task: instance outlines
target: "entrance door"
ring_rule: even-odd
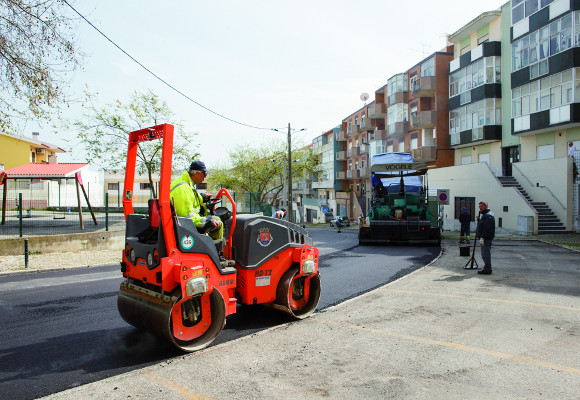
[[[520,161],[520,157],[519,146],[511,146],[507,147],[502,147],[502,172],[503,176],[512,176],[512,164]]]

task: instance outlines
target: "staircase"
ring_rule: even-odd
[[[538,214],[538,234],[570,233],[555,215],[545,202],[534,202],[526,191],[521,186],[515,178],[510,176],[498,177],[499,180],[503,187],[515,187],[534,208]]]

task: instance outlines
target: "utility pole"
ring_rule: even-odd
[[[288,122],[288,132],[287,136],[288,146],[288,190],[288,221],[293,223],[292,204],[292,168],[291,170],[292,165],[291,142],[291,126]]]

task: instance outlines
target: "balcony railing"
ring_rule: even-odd
[[[370,178],[370,172],[368,167],[364,167],[366,168],[361,168],[357,171],[359,171],[359,177],[362,178]]]
[[[365,119],[361,121],[360,128],[359,128],[361,132],[365,132],[374,130],[374,127],[372,122],[371,119],[369,119],[365,118]]]
[[[386,140],[388,136],[386,130],[375,130],[374,133],[374,140]]]
[[[336,160],[339,161],[344,161],[348,158],[347,157],[346,151],[340,151],[336,153]]]
[[[360,130],[358,125],[352,125],[348,127],[347,128],[347,136],[352,136],[357,134],[360,133]]]
[[[363,144],[361,145],[360,146],[360,155],[364,155],[369,154],[369,145]]]
[[[344,130],[340,130],[342,131],[339,131],[336,137],[336,141],[345,141],[347,140],[347,136],[345,131]]]
[[[347,170],[346,173],[347,179],[355,179],[360,177],[360,170],[356,169],[350,169],[352,170]]]
[[[346,171],[337,171],[335,176],[337,180],[345,180],[346,178]]]
[[[423,111],[419,113],[415,116],[412,115],[411,124],[414,129],[431,128],[436,126],[437,120],[437,111],[433,110]]]
[[[422,147],[412,150],[412,156],[415,161],[430,162],[436,161],[437,153],[437,146],[422,146]]]
[[[405,121],[401,122],[397,122],[393,124],[388,126],[388,136],[391,137],[395,137],[403,135],[407,133],[409,129],[409,123],[408,121]]]
[[[360,155],[360,149],[357,145],[357,147],[352,147],[348,149],[347,150],[347,157],[355,157]]]
[[[385,117],[386,115],[386,104],[382,103],[375,103],[370,106],[369,107],[368,111],[369,115],[369,118],[374,119],[380,119]]]
[[[427,77],[423,77],[418,80],[413,86],[412,91],[413,96],[418,97],[434,97],[435,95],[437,85],[437,81],[435,76],[431,76]]]

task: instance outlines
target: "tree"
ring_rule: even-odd
[[[25,119],[46,119],[62,105],[66,100],[63,90],[68,84],[66,74],[73,71],[79,66],[83,56],[77,49],[73,39],[75,37],[74,20],[66,15],[68,5],[62,0],[0,0],[0,94],[0,131],[13,133]]]
[[[135,92],[127,104],[118,99],[112,104],[100,109],[95,103],[95,96],[85,91],[86,98],[84,118],[73,123],[77,130],[77,136],[85,146],[87,162],[97,165],[114,172],[125,169],[126,164],[129,132],[165,123],[169,123],[175,126],[172,163],[175,169],[182,169],[199,156],[197,145],[193,143],[193,138],[196,134],[185,131],[182,123],[174,120],[174,115],[166,103],[151,91],[144,93]],[[160,170],[162,142],[158,140],[139,143],[137,154],[137,172],[141,174],[147,173],[154,197],[157,197],[153,180],[153,175]]]
[[[282,199],[284,188],[287,182],[286,174],[287,158],[287,145],[284,140],[274,141],[268,145],[253,147],[249,145],[237,145],[229,153],[229,162],[212,169],[207,182],[212,188],[216,189],[222,186],[230,190],[236,191],[258,193],[261,204],[269,204],[273,206]],[[292,167],[293,181],[303,179],[305,174],[314,172],[319,162],[318,158],[313,154],[311,149],[298,144],[292,151],[293,158]]]

